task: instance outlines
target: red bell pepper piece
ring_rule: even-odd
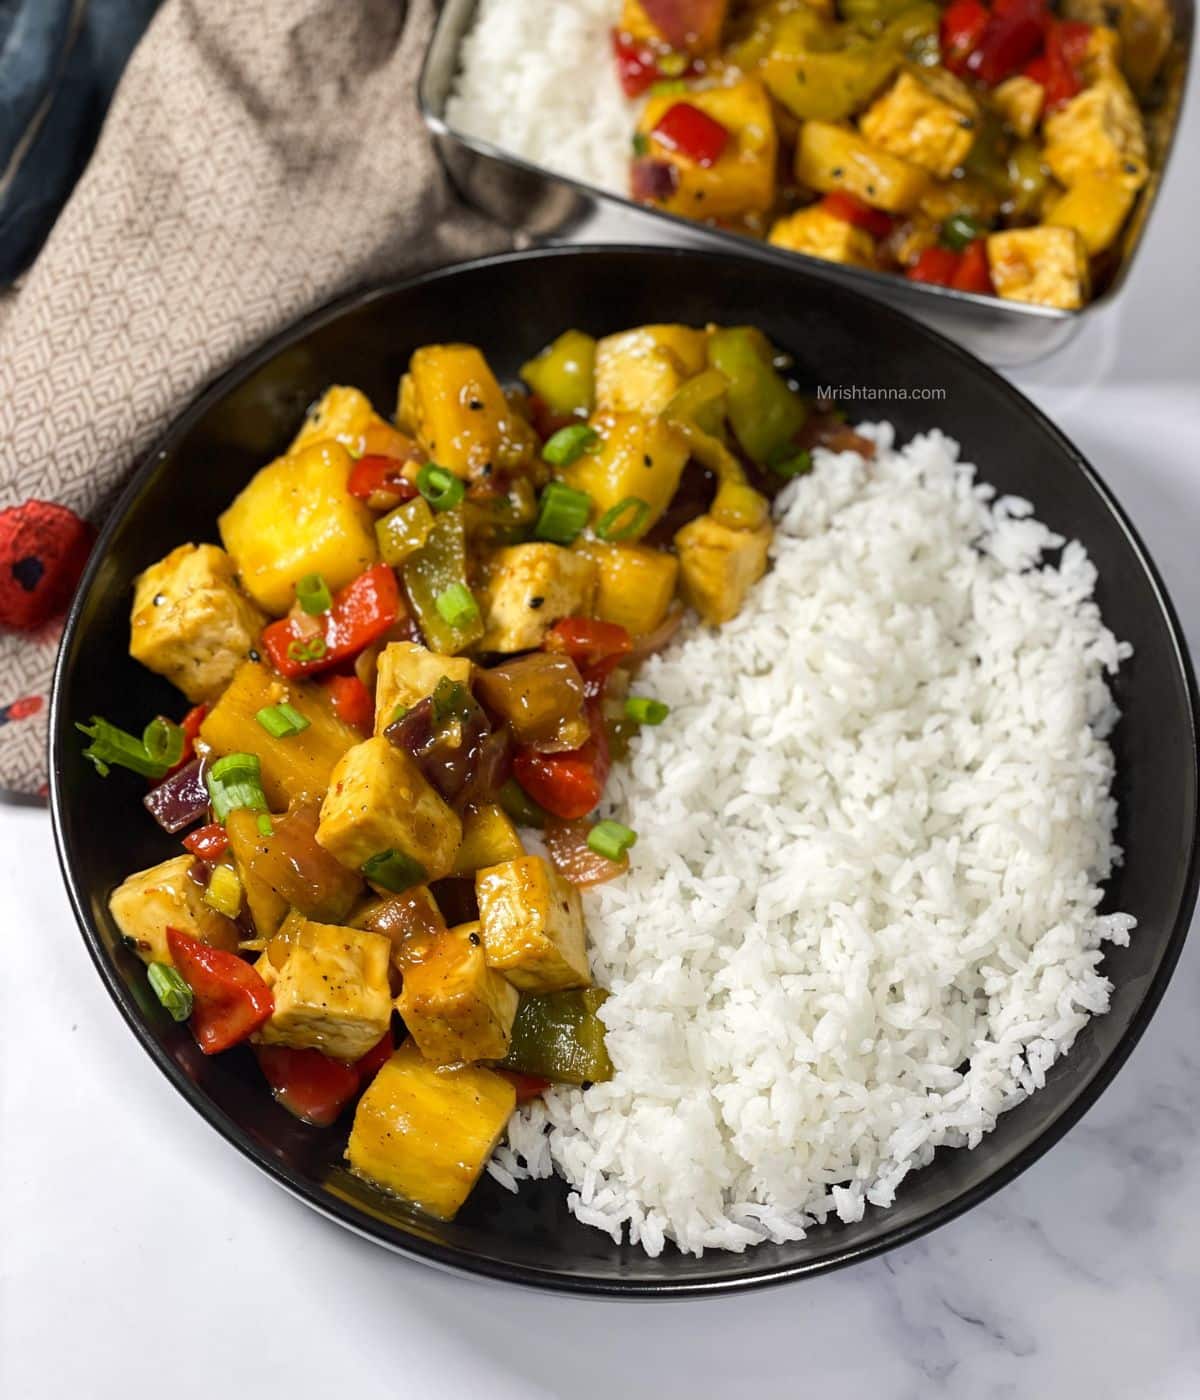
[[[214,864],[220,861],[228,846],[228,839],[224,826],[214,822],[199,828],[182,839],[182,844],[190,853],[207,863]]]
[[[1026,76],[1039,83],[1044,88],[1044,111],[1052,112],[1076,96],[1083,88],[1082,68],[1086,60],[1091,34],[1091,26],[1084,23],[1054,21],[1047,24],[1044,52],[1028,64],[1023,71]]]
[[[289,1047],[260,1045],[255,1047],[255,1054],[277,1102],[298,1118],[316,1126],[328,1126],[335,1122],[348,1104],[370,1081],[395,1050],[390,1027],[375,1046],[356,1062],[349,1064],[336,1060],[315,1049],[294,1049]]]
[[[1046,25],[1046,16],[1042,0],[1009,0],[1002,10],[993,12],[980,38],[966,60],[965,67],[968,73],[986,85],[993,86],[1019,72],[1041,47]]]
[[[974,50],[986,29],[989,19],[989,12],[981,0],[954,0],[942,14],[940,22],[940,39],[941,61],[946,68],[959,75],[964,71],[967,59]]]
[[[167,927],[167,943],[173,962],[192,990],[194,1001],[190,1022],[193,1033],[203,1054],[216,1054],[245,1039],[270,1017],[274,1009],[273,994],[254,968],[237,955],[211,946],[173,927]]]
[[[543,650],[565,653],[575,662],[584,682],[585,694],[590,701],[602,695],[609,676],[622,659],[632,651],[633,643],[629,632],[622,625],[582,618],[566,618],[549,630],[543,645]]]
[[[353,1066],[357,1073],[361,1087],[365,1088],[391,1056],[395,1049],[392,1031],[390,1026],[375,1046],[356,1062]]]
[[[208,711],[208,704],[201,703],[191,708],[179,723],[183,732],[184,744],[180,759],[164,776],[168,777],[186,766],[195,757],[195,743],[201,725]]]
[[[725,0],[641,0],[641,6],[646,16],[673,49],[700,52],[715,48],[720,39],[721,29],[726,10]]]
[[[661,75],[657,67],[657,54],[650,45],[636,40],[626,33],[615,29],[611,33],[619,80],[626,96],[631,99],[641,96]]]
[[[933,246],[922,251],[915,264],[907,269],[905,274],[908,279],[918,282],[949,287],[959,266],[960,254],[950,249],[939,246]]]
[[[972,241],[960,255],[958,265],[951,277],[950,286],[960,291],[988,294],[994,294],[995,289],[992,281],[986,249],[986,239],[980,238]]]
[[[343,722],[368,734],[374,729],[374,699],[363,683],[354,675],[338,675],[330,678],[328,684],[333,711]]]
[[[678,102],[668,109],[652,131],[653,138],[667,150],[686,157],[702,168],[709,168],[715,165],[724,151],[729,139],[729,130],[699,108],[688,102]]]
[[[347,482],[348,492],[356,498],[373,503],[372,498],[388,497],[388,502],[381,502],[380,507],[412,499],[418,494],[416,486],[402,476],[402,469],[405,464],[401,459],[379,455],[364,455],[354,464]]]
[[[402,606],[396,576],[388,565],[378,564],[366,571],[337,594],[329,611],[314,620],[320,630],[314,633],[308,620],[290,616],[269,624],[262,633],[263,648],[275,669],[286,678],[295,678],[321,672],[350,659],[386,632],[399,618]]]
[[[892,231],[893,221],[889,215],[873,208],[849,192],[839,190],[828,193],[821,199],[821,207],[838,219],[863,229],[877,239],[885,238]]]
[[[497,1068],[496,1072],[513,1084],[516,1091],[516,1104],[522,1104],[542,1095],[551,1085],[551,1081],[542,1077],[521,1072]]]
[[[513,776],[524,791],[549,813],[565,820],[574,820],[585,816],[595,808],[601,799],[611,764],[607,735],[598,701],[587,704],[592,737],[580,749],[563,753],[545,754],[526,749],[518,749],[513,758]]]

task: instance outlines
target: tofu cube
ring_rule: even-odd
[[[203,887],[188,874],[194,862],[190,855],[184,854],[129,876],[109,897],[109,910],[122,936],[145,963],[160,962],[173,965],[167,942],[167,928],[172,927],[224,951],[236,951],[239,936],[236,924],[209,906],[203,899]]]
[[[531,458],[537,442],[529,425],[512,409],[481,351],[468,344],[426,345],[412,354],[409,371],[410,385],[407,403],[402,396],[402,410],[411,417],[419,440],[431,459],[463,479],[476,480],[513,470]]]
[[[680,325],[648,325],[602,338],[597,342],[595,364],[595,400],[597,409],[619,412],[639,412],[651,415],[661,413],[684,382],[705,369],[707,337],[703,331]]]
[[[1141,114],[1125,80],[1115,73],[1105,76],[1044,119],[1044,162],[1058,181],[1068,187],[1086,174],[1105,174],[1120,179],[1136,190],[1148,179],[1146,138]]]
[[[638,123],[638,130],[648,140],[648,161],[666,163],[673,170],[673,186],[666,194],[646,193],[639,186],[639,162],[634,162],[634,197],[669,212],[695,219],[733,218],[767,211],[774,202],[778,140],[768,94],[758,78],[744,78],[734,85],[650,95]],[[726,129],[729,138],[720,156],[710,165],[702,165],[680,150],[673,149],[655,135],[655,129],[670,110],[682,102],[699,109]]]
[[[848,128],[820,121],[807,121],[802,127],[796,148],[795,171],[798,181],[814,190],[824,192],[840,189],[855,195],[871,206],[893,213],[907,212],[917,205],[929,182],[929,173],[910,162],[873,145],[858,133]]]
[[[631,539],[640,538],[658,521],[673,497],[690,454],[689,440],[678,426],[661,417],[629,412],[603,412],[592,415],[591,425],[600,435],[599,443],[565,470],[563,476],[569,485],[588,494],[594,502],[594,520],[630,496],[644,501],[650,510]]]
[[[287,455],[293,455],[317,443],[334,440],[356,455],[375,454],[405,459],[414,444],[376,412],[367,396],[356,388],[336,385],[330,387],[309,412],[303,425],[289,447]]]
[[[987,254],[992,278],[998,295],[1007,299],[1067,309],[1078,309],[1086,303],[1089,286],[1089,268],[1086,248],[1080,234],[1073,228],[1039,225],[1034,227],[1008,230],[987,235]]]
[[[567,616],[592,616],[596,581],[595,566],[584,556],[552,543],[524,543],[502,549],[493,556],[480,601],[486,630],[479,646],[483,651],[514,652],[537,648],[552,625]]]
[[[576,547],[595,563],[597,571],[595,617],[624,626],[635,637],[652,632],[664,620],[674,597],[679,568],[678,561],[674,555],[642,545],[587,540]]]
[[[307,573],[321,573],[331,590],[339,590],[378,560],[373,516],[364,504],[348,493],[347,484],[354,462],[346,447],[329,439],[279,459],[262,468],[218,520],[222,540],[233,559],[245,590],[268,614],[285,614],[293,603],[296,583]]]
[[[1136,197],[1136,191],[1120,178],[1104,174],[1082,175],[1063,195],[1046,207],[1045,218],[1047,224],[1070,227],[1078,231],[1090,256],[1094,256],[1109,247],[1116,239]]]
[[[403,641],[390,643],[378,657],[375,702],[375,733],[380,736],[393,721],[398,707],[410,709],[432,693],[442,677],[465,685],[470,683],[472,664],[469,658],[443,656],[415,643]]]
[[[591,981],[580,898],[577,889],[540,856],[526,856],[479,870],[475,883],[484,948],[488,964],[499,971],[520,991],[538,993],[588,986]]]
[[[1000,83],[991,93],[991,101],[1011,130],[1021,139],[1029,138],[1034,131],[1041,115],[1045,93],[1043,85],[1029,77],[1019,74]]]
[[[968,90],[948,73],[942,72],[940,83],[903,70],[891,86],[862,115],[859,125],[863,136],[874,145],[941,178],[947,178],[962,164],[974,141],[978,125],[978,106]]]
[[[507,1053],[519,999],[519,991],[486,961],[478,921],[449,929],[435,941],[423,960],[405,969],[402,991],[395,1005],[424,1058],[440,1064],[503,1059]]]
[[[462,834],[460,820],[425,778],[411,756],[377,735],[349,749],[334,767],[321,809],[316,841],[350,869],[359,870],[374,856],[392,850],[418,864],[430,882],[451,872]]]
[[[732,619],[740,610],[751,588],[765,573],[773,528],[768,520],[755,531],[733,530],[717,522],[709,515],[702,515],[683,527],[674,537],[680,561],[683,596],[707,624],[719,625]]]
[[[267,618],[237,587],[233,560],[218,546],[183,544],[140,575],[136,582],[131,618],[130,654],[145,666],[168,679],[194,703],[212,700],[220,694],[256,643]]]
[[[837,216],[818,205],[813,205],[778,220],[770,230],[769,241],[772,245],[842,264],[867,268],[877,267],[875,240],[867,231]]]
[[[344,1062],[354,1062],[377,1044],[390,1025],[392,1003],[389,979],[390,941],[381,934],[296,919],[291,939],[274,938],[255,966],[273,993],[274,1012],[256,1035],[261,1042],[298,1049],[313,1048]]]
[[[358,1102],[346,1154],[353,1172],[412,1203],[438,1219],[451,1220],[464,1203],[503,1134],[516,1103],[516,1090],[508,1079],[490,1070],[474,1066],[438,1067],[423,1058],[414,1041],[409,1038],[384,1065]]]

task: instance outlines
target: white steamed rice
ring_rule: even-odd
[[[461,66],[446,112],[451,125],[549,169],[619,193],[625,193],[637,107],[623,96],[612,55],[610,32],[620,16],[620,0],[481,0],[477,21],[461,47]]]
[[[560,1172],[577,1218],[659,1254],[668,1238],[689,1253],[795,1239],[832,1212],[848,1223],[892,1202],[905,1174],[928,1163],[936,1147],[971,1147],[1043,1081],[1090,1015],[1106,1010],[1111,986],[1099,970],[1102,942],[1126,943],[1134,918],[1098,914],[1102,882],[1121,856],[1114,843],[1113,758],[1105,737],[1118,717],[1105,678],[1130,651],[1104,628],[1092,595],[1096,572],[1078,542],[1049,564],[1038,557],[1062,544],[1019,499],[994,499],[949,439],[934,431],[895,451],[887,425],[872,429],[878,460],[817,451],[815,470],[779,498],[772,569],[736,620],[718,632],[696,625],[644,669],[636,688],[671,705],[663,726],[644,729],[610,781],[610,811],[641,833],[628,876],[583,895],[596,980],[614,993],[602,1012],[616,1077],[586,1090],[559,1090],[515,1116],[490,1169],[505,1185]]]

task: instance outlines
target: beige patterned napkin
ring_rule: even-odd
[[[130,62],[91,163],[19,292],[0,304],[0,789],[31,795],[45,790],[45,702],[64,603],[106,504],[128,471],[180,408],[222,369],[278,327],[338,293],[407,270],[459,259],[506,245],[510,237],[453,202],[415,107],[415,83],[435,6],[430,0],[167,0]]]

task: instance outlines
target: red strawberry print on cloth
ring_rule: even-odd
[[[65,507],[57,503],[32,500],[0,512],[0,626],[29,631],[42,626],[65,611],[85,564],[95,536],[94,528]]]

